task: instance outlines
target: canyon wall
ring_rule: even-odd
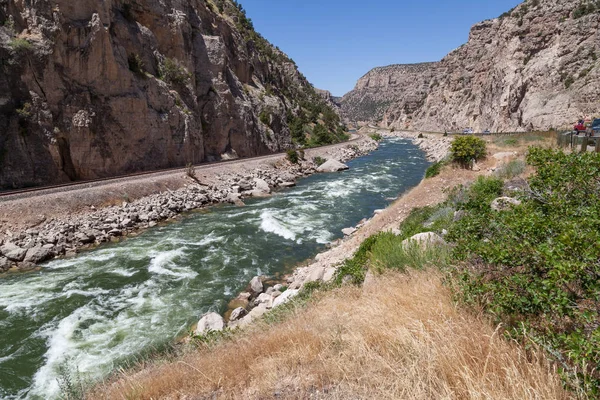
[[[589,118],[600,115],[600,33],[600,6],[595,2],[564,0],[528,0],[498,18],[479,23],[472,27],[468,42],[450,53],[438,63],[427,64],[416,72],[414,66],[399,65],[374,69],[359,81],[355,89],[343,97],[342,109],[346,119],[379,123],[401,129],[410,128],[435,131],[458,130],[471,126],[476,130],[517,131],[568,127],[579,118]]]
[[[133,172],[172,167],[235,156],[254,156],[283,150],[293,145],[288,120],[302,111],[301,104],[317,102],[324,111],[327,106],[289,58],[254,31],[252,24],[239,4],[228,0],[103,0],[46,0],[26,1],[0,0],[0,189],[112,176]]]

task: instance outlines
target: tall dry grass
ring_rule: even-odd
[[[456,307],[436,272],[426,271],[406,275],[389,273],[373,280],[364,288],[348,287],[318,296],[315,305],[298,311],[287,321],[271,327],[260,325],[228,342],[189,354],[174,362],[148,366],[138,372],[124,374],[114,381],[100,386],[87,397],[94,399],[305,399],[310,398],[331,399],[567,399],[571,396],[562,389],[559,377],[540,352],[526,352],[516,344],[508,342],[487,322]]]

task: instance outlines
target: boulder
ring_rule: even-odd
[[[0,255],[0,272],[3,272],[7,270],[11,267],[11,262],[5,257],[1,257]]]
[[[260,277],[256,276],[251,280],[250,285],[251,290],[253,294],[258,295],[262,293],[264,289],[262,281]]]
[[[7,258],[12,261],[23,261],[27,252],[27,249],[24,249],[12,243],[5,243],[0,249],[0,253],[4,255]]]
[[[318,173],[319,172],[336,172],[349,169],[349,167],[345,164],[344,164],[339,161],[332,159],[330,159],[317,168]]]
[[[253,193],[256,192],[261,192],[266,194],[270,194],[271,193],[271,189],[268,184],[265,180],[259,178],[255,178],[254,181],[254,189]]]
[[[521,205],[521,201],[517,199],[509,197],[502,197],[495,199],[491,204],[491,208],[496,211],[504,211],[510,209],[511,207]]]
[[[323,277],[323,281],[325,282],[329,282],[332,281],[335,276],[335,274],[337,271],[338,270],[334,267],[327,267],[325,270]]]
[[[265,303],[261,303],[256,307],[251,310],[248,314],[249,315],[243,319],[247,318],[251,320],[258,318],[264,315],[268,310],[268,305]]]
[[[270,305],[268,304],[271,303],[272,299],[272,296],[269,294],[265,293],[261,293],[254,302],[255,305],[264,304]]]
[[[202,317],[198,323],[195,333],[195,335],[199,336],[204,335],[212,331],[223,331],[225,327],[225,322],[223,318],[217,313],[212,312],[204,315]]]
[[[234,309],[231,314],[229,320],[232,321],[236,321],[242,318],[248,314],[247,310],[246,309],[242,307],[237,307],[239,308]]]
[[[325,272],[325,268],[323,267],[316,266],[316,267],[311,268],[308,275],[304,281],[304,283],[314,282],[318,281],[322,281]]]
[[[342,229],[342,233],[346,236],[350,236],[356,232],[357,230],[357,229],[352,227],[350,228],[346,228]]]
[[[273,308],[275,308],[283,304],[284,304],[294,297],[298,295],[299,291],[300,290],[287,290],[284,292],[273,301]]]
[[[95,239],[95,238],[86,234],[82,232],[79,232],[75,234],[75,239],[81,243],[82,244],[87,244],[92,243]]]
[[[412,243],[416,243],[420,248],[424,249],[430,246],[447,245],[447,243],[442,237],[437,234],[433,232],[426,232],[415,235],[412,237],[403,241],[402,244],[403,248],[408,248]]]
[[[227,196],[226,201],[228,202],[235,205],[243,207],[245,204],[241,199],[241,195],[238,193],[231,193]]]
[[[37,246],[28,250],[25,256],[24,261],[36,264],[45,261],[50,258],[52,254],[50,249],[43,247]]]

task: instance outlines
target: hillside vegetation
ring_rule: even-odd
[[[168,398],[175,393],[203,398],[364,398],[545,399],[596,398],[598,394],[598,304],[600,261],[597,245],[600,220],[595,200],[599,190],[600,155],[592,154],[568,154],[552,149],[530,148],[527,171],[520,160],[509,161],[488,177],[480,177],[472,185],[455,187],[442,204],[414,210],[395,233],[383,232],[367,239],[350,259],[343,263],[331,284],[308,284],[296,300],[267,315],[265,321],[244,332],[199,340],[198,349],[164,362],[151,362],[95,389],[90,398]],[[421,232],[436,232],[448,242],[406,242]],[[430,180],[447,179],[451,166],[444,166],[445,171]],[[503,195],[515,199],[493,206],[493,201]]]

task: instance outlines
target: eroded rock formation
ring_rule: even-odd
[[[360,80],[355,90],[343,97],[342,108],[347,119],[378,122],[401,129],[410,128],[439,131],[472,127],[478,130],[511,131],[568,127],[576,119],[600,114],[600,33],[600,9],[595,2],[583,0],[537,0],[525,2],[498,18],[482,22],[473,26],[467,43],[449,54],[437,64],[428,64],[430,67],[416,73],[413,66],[394,66],[375,69]]]

